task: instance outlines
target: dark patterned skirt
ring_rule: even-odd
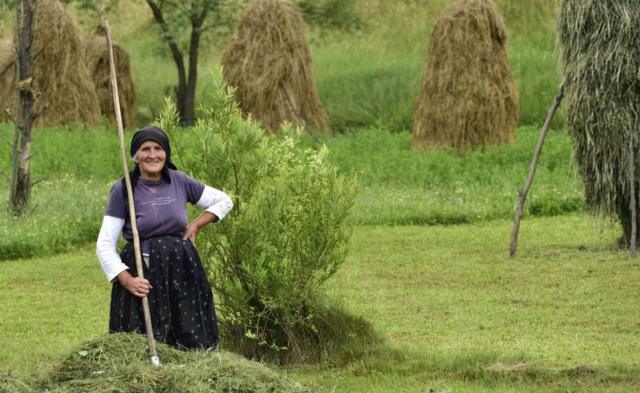
[[[147,240],[150,244],[149,268],[143,263],[144,276],[153,287],[148,296],[152,323],[155,339],[184,349],[208,349],[217,347],[219,337],[211,287],[196,250],[190,241],[175,236],[164,236]],[[141,298],[135,297],[115,280],[112,289],[109,325],[109,332],[138,332],[146,334]],[[128,243],[121,253],[121,260],[129,267],[130,274],[137,276],[134,251],[132,243]]]

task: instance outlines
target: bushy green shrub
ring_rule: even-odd
[[[355,197],[354,182],[338,174],[335,168],[325,160],[326,151],[299,148],[292,128],[281,130],[281,137],[270,137],[254,122],[243,118],[229,88],[222,86],[216,89],[188,138],[180,138],[175,129],[175,113],[171,105],[162,115],[162,126],[171,132],[176,148],[188,152],[182,163],[194,177],[231,194],[235,207],[224,220],[202,234],[199,242],[203,260],[219,300],[223,338],[233,349],[253,358],[269,359],[281,362],[319,360],[318,356],[332,352],[336,341],[343,343],[345,348],[352,328],[359,329],[358,340],[374,340],[369,325],[364,321],[327,306],[321,291],[322,284],[336,272],[346,257],[351,228],[347,219]],[[323,322],[329,316],[342,329],[332,331]],[[191,145],[179,147],[181,140]]]

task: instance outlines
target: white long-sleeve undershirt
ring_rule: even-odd
[[[96,254],[101,264],[103,270],[107,278],[110,282],[114,280],[117,275],[129,268],[122,262],[117,250],[117,244],[125,224],[125,220],[121,218],[105,215],[101,227],[96,244]],[[200,198],[195,205],[213,214],[221,221],[233,207],[233,203],[230,197],[225,193],[212,187],[206,185]]]

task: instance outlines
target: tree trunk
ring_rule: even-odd
[[[184,94],[184,110],[181,114],[181,122],[185,125],[190,126],[194,124],[195,120],[195,100],[198,70],[199,45],[201,36],[201,28],[206,14],[204,12],[203,14],[192,19],[192,24],[189,51],[189,65],[188,82]]]
[[[151,9],[154,16],[154,18],[162,30],[163,36],[169,47],[175,64],[178,76],[178,84],[173,91],[175,91],[177,108],[179,113],[180,121],[183,125],[185,122],[185,113],[187,113],[188,92],[187,83],[187,76],[184,61],[183,54],[172,35],[162,10],[162,4],[159,4],[152,0],[147,0],[147,3]],[[193,103],[192,105],[191,111],[193,114]]]
[[[31,155],[30,148],[32,123],[36,115],[33,109],[34,99],[31,88],[32,81],[31,76],[32,54],[31,50],[33,26],[33,14],[30,0],[20,0],[16,2],[17,59],[16,63],[17,69],[16,75],[17,85],[17,99],[15,123],[15,133],[12,154],[12,171],[11,175],[9,208],[12,213],[17,216],[21,215],[26,207],[29,199],[31,188],[30,171],[30,159]]]

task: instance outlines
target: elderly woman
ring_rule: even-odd
[[[136,132],[132,137],[130,152],[135,163],[131,176],[136,215],[136,222],[141,241],[141,248],[144,264],[144,279],[138,277],[133,246],[133,238],[124,179],[115,183],[112,189],[97,242],[97,255],[108,280],[113,283],[112,288],[109,325],[109,332],[145,332],[144,318],[140,298],[148,296],[155,338],[178,347],[207,349],[216,347],[218,343],[218,331],[211,288],[195,247],[195,242],[198,231],[209,223],[221,220],[234,207],[231,199],[223,192],[199,182],[179,171],[171,161],[171,151],[167,135],[158,127],[147,127]],[[206,210],[188,225],[186,206],[188,202]],[[119,255],[115,250],[121,233],[127,243]]]

